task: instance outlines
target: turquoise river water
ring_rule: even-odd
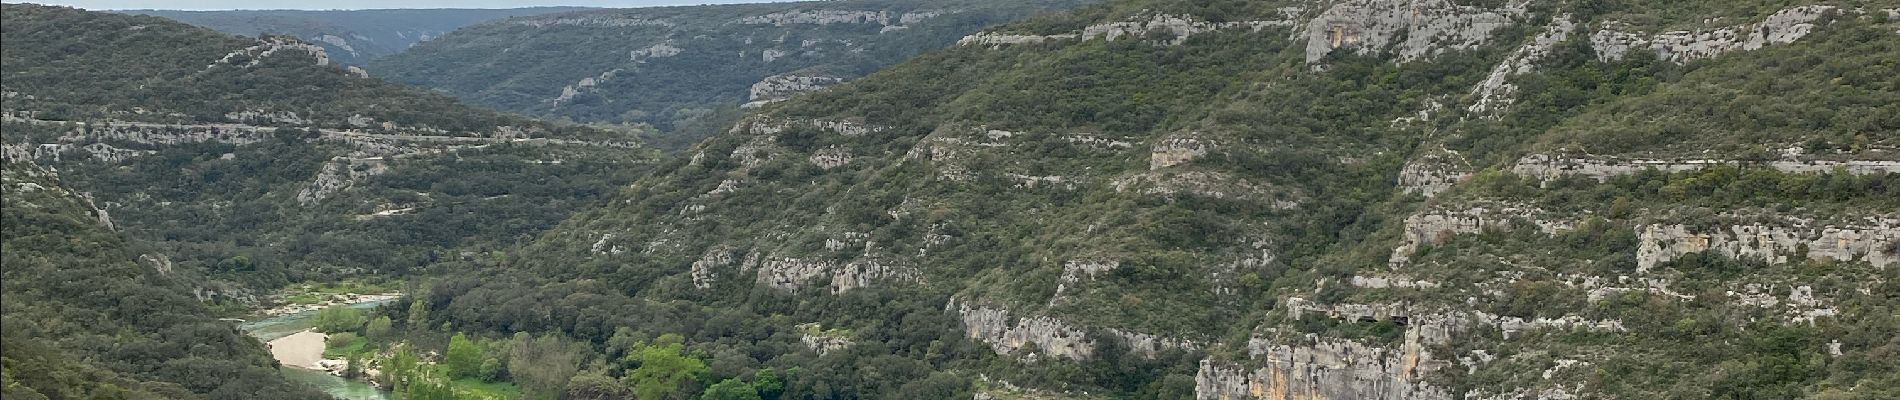
[[[391,398],[388,394],[365,382],[337,377],[324,372],[290,367],[282,367],[281,372],[289,380],[310,385],[340,400],[387,400]],[[241,329],[265,342],[284,337],[314,327],[315,310],[292,314],[245,322],[239,325]],[[388,301],[351,304],[352,308],[373,308]]]

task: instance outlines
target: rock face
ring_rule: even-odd
[[[247,124],[274,124],[307,125],[313,121],[299,117],[295,112],[285,111],[251,110],[244,111],[227,113],[224,117],[233,122]]]
[[[967,36],[957,43],[961,46],[986,46],[994,48],[1006,45],[1029,44],[1067,40],[1098,40],[1113,41],[1125,38],[1157,38],[1157,44],[1178,46],[1193,36],[1217,31],[1243,29],[1253,32],[1259,32],[1270,27],[1292,27],[1295,23],[1290,20],[1209,22],[1196,17],[1184,15],[1156,14],[1143,19],[1133,19],[1124,21],[1091,25],[1077,32],[1047,35],[1029,35],[994,32],[983,32]],[[1291,14],[1297,14],[1299,9],[1292,9]]]
[[[825,282],[831,293],[836,294],[854,289],[869,287],[882,282],[892,281],[913,283],[922,281],[913,268],[899,265],[894,262],[874,259],[861,259],[843,263],[773,256],[765,258],[758,268],[757,283],[768,287],[795,292],[806,287],[811,282]]]
[[[1311,399],[1366,399],[1409,400],[1452,399],[1450,393],[1425,382],[1424,376],[1440,368],[1445,362],[1434,359],[1421,340],[1426,337],[1408,329],[1405,342],[1398,350],[1347,340],[1321,338],[1311,335],[1283,344],[1257,338],[1249,344],[1249,363],[1262,366],[1251,368],[1210,359],[1202,361],[1196,377],[1196,398],[1203,400],[1271,399],[1276,400]]]
[[[942,15],[940,11],[925,11],[902,13],[894,13],[890,11],[811,10],[783,12],[741,18],[734,22],[739,24],[758,25],[775,25],[780,26],[798,24],[828,25],[833,24],[876,24],[888,26],[918,23]]]
[[[817,129],[830,133],[849,137],[862,136],[884,131],[886,127],[863,124],[850,121],[807,119],[787,120],[781,119],[755,118],[746,122],[743,122],[733,128],[734,133],[742,133],[749,132],[754,135],[765,136],[775,135],[789,129]]]
[[[1892,217],[1872,217],[1864,220],[1864,225],[1812,227],[1802,221],[1792,220],[1785,226],[1772,226],[1759,224],[1731,225],[1725,229],[1710,231],[1696,231],[1684,225],[1647,225],[1638,229],[1641,241],[1637,257],[1639,271],[1645,271],[1689,253],[1713,252],[1732,258],[1760,260],[1775,264],[1787,263],[1805,253],[1807,259],[1842,261],[1863,260],[1881,269],[1900,262],[1900,220]]]
[[[620,73],[622,69],[614,69],[602,73],[597,76],[584,78],[574,84],[566,86],[562,89],[562,93],[558,97],[548,100],[556,106],[572,101],[576,97],[584,93],[590,92],[598,85],[614,78],[616,74]]]
[[[1400,62],[1416,60],[1448,50],[1466,49],[1481,45],[1488,41],[1493,31],[1513,24],[1512,17],[1523,14],[1524,10],[1515,8],[1493,9],[1456,5],[1446,0],[1355,0],[1342,2],[1325,11],[1306,25],[1307,63],[1318,63],[1335,50],[1346,49],[1361,54],[1372,53],[1394,45]]]
[[[1534,154],[1521,159],[1510,169],[1513,174],[1546,180],[1569,176],[1582,176],[1604,181],[1616,176],[1636,174],[1650,169],[1668,173],[1694,171],[1718,165],[1737,166],[1747,165],[1768,167],[1787,173],[1803,173],[1807,174],[1830,173],[1838,170],[1857,175],[1889,173],[1900,173],[1900,161],[1827,161],[1823,160],[1805,161],[1782,160],[1765,162],[1744,162],[1732,160],[1683,159],[1675,160],[1611,158],[1587,158],[1545,154]]]
[[[1653,51],[1660,59],[1679,63],[1710,58],[1729,52],[1760,49],[1769,45],[1791,43],[1809,34],[1824,14],[1837,8],[1832,6],[1813,5],[1790,8],[1773,14],[1762,22],[1709,30],[1677,31],[1655,34],[1627,31],[1620,25],[1613,24],[1592,34],[1591,41],[1600,57],[1607,60],[1621,59],[1633,51]]]
[[[1490,114],[1499,112],[1508,107],[1513,101],[1517,87],[1509,82],[1512,78],[1533,72],[1535,65],[1548,55],[1557,44],[1567,40],[1576,27],[1569,14],[1554,17],[1551,24],[1545,27],[1543,32],[1515,51],[1504,61],[1494,68],[1480,84],[1471,93],[1478,100],[1467,109],[1474,114]]]
[[[1157,170],[1182,164],[1207,155],[1213,144],[1196,138],[1173,138],[1163,140],[1152,147],[1150,158],[1150,170]]]
[[[819,91],[844,82],[843,78],[815,75],[782,74],[768,77],[753,85],[750,90],[750,101],[743,107],[750,108],[755,108],[771,102],[782,100],[804,93]]]
[[[297,201],[301,204],[308,205],[318,202],[332,194],[350,187],[363,180],[387,172],[388,167],[381,158],[361,159],[340,157],[325,164],[315,179],[301,190],[297,196]]]
[[[1559,220],[1548,220],[1540,218],[1542,211],[1529,207],[1506,205],[1477,206],[1463,210],[1444,210],[1421,213],[1407,218],[1400,246],[1394,249],[1388,263],[1397,266],[1409,263],[1411,255],[1424,245],[1430,245],[1449,240],[1455,235],[1479,233],[1489,229],[1510,229],[1516,220],[1524,220],[1538,227],[1541,232],[1547,235],[1570,229],[1574,226],[1574,222]]]
[[[1432,197],[1471,176],[1472,165],[1460,154],[1449,150],[1441,149],[1437,151],[1429,152],[1409,162],[1402,167],[1399,177],[1400,187],[1407,192],[1420,194],[1426,197]]]
[[[578,14],[578,15],[554,17],[516,18],[505,19],[502,23],[542,28],[552,26],[576,26],[606,28],[642,27],[646,26],[673,27],[675,23],[663,19],[643,18],[632,18],[612,15],[590,14]]]
[[[813,351],[823,355],[833,351],[841,350],[853,345],[855,341],[841,335],[836,331],[825,331],[816,323],[808,323],[797,326],[802,331],[801,342]]]
[[[258,44],[229,53],[210,65],[207,69],[222,65],[232,65],[244,68],[248,68],[261,63],[263,59],[276,54],[281,51],[291,51],[304,52],[315,58],[316,65],[328,65],[330,61],[326,51],[320,46],[282,37],[260,38]]]
[[[1058,358],[1085,359],[1093,355],[1094,343],[1083,330],[1056,319],[1044,316],[1011,317],[1009,310],[957,302],[954,298],[946,307],[946,311],[957,313],[962,320],[967,337],[986,343],[998,354],[1009,354],[1033,343],[1042,354]]]

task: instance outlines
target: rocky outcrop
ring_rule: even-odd
[[[1832,6],[1814,5],[1790,8],[1780,11],[1757,23],[1708,30],[1676,31],[1653,34],[1632,31],[1622,24],[1611,24],[1593,34],[1590,40],[1599,57],[1608,60],[1622,59],[1633,51],[1652,51],[1661,59],[1678,63],[1711,58],[1730,52],[1754,50],[1775,44],[1791,43],[1811,33],[1823,15],[1837,8]]]
[[[670,41],[656,44],[649,47],[637,50],[633,50],[629,52],[629,58],[631,62],[642,63],[652,59],[673,57],[683,53],[684,49],[676,46]]]
[[[84,145],[65,143],[52,143],[35,145],[17,145],[22,153],[22,158],[31,158],[37,160],[50,160],[58,163],[67,154],[78,152],[83,153],[89,158],[96,161],[106,163],[117,163],[134,158],[153,154],[157,151],[147,150],[125,149],[102,143],[95,143]]]
[[[1408,263],[1411,255],[1422,246],[1431,245],[1449,240],[1456,235],[1480,233],[1488,229],[1506,230],[1512,228],[1516,221],[1522,220],[1536,226],[1541,233],[1548,235],[1570,229],[1575,225],[1572,221],[1543,218],[1544,212],[1531,207],[1508,205],[1484,205],[1461,210],[1436,210],[1410,216],[1406,219],[1401,244],[1393,250],[1388,262],[1395,267]]]
[[[1196,400],[1214,400],[1270,399],[1277,400],[1310,399],[1350,399],[1429,400],[1453,398],[1449,392],[1426,382],[1425,375],[1442,368],[1447,362],[1435,359],[1430,351],[1425,349],[1427,336],[1417,332],[1420,328],[1410,328],[1406,334],[1405,342],[1396,349],[1349,340],[1325,338],[1312,335],[1289,339],[1269,339],[1257,337],[1248,344],[1249,358],[1243,363],[1258,366],[1250,368],[1234,362],[1203,360],[1196,375]]]
[[[1598,157],[1592,158],[1545,154],[1532,154],[1521,159],[1512,167],[1511,172],[1517,175],[1547,180],[1568,176],[1583,176],[1605,181],[1617,176],[1635,174],[1652,169],[1665,173],[1688,172],[1715,166],[1747,166],[1771,168],[1785,173],[1816,174],[1840,171],[1856,175],[1891,173],[1900,173],[1900,161],[1859,160],[1845,161],[1814,160],[1808,161],[1783,160],[1760,162],[1729,160],[1687,159],[1645,159]]]
[[[1405,164],[1400,171],[1399,178],[1400,187],[1406,192],[1431,197],[1448,189],[1471,176],[1473,168],[1461,154],[1447,149],[1440,148],[1420,156]]]
[[[787,99],[800,94],[824,90],[830,87],[845,82],[843,78],[827,76],[791,74],[784,74],[768,77],[752,85],[750,89],[750,102],[743,106],[747,108],[755,108],[771,102]]]
[[[1790,323],[1814,323],[1818,318],[1835,316],[1840,313],[1831,300],[1815,296],[1813,287],[1808,285],[1787,285],[1785,289],[1771,285],[1751,283],[1725,292],[1726,296],[1730,297],[1734,303],[1774,310],[1780,310]],[[1785,291],[1786,296],[1776,295]]]
[[[875,24],[887,26],[918,23],[943,14],[941,12],[931,11],[914,12],[898,14],[886,11],[820,10],[804,10],[800,11],[783,12],[740,18],[734,23],[753,25],[773,25],[780,26],[796,24],[828,25],[833,24]]]
[[[1073,287],[1085,281],[1092,280],[1097,276],[1119,268],[1121,262],[1113,260],[1071,260],[1063,264],[1063,271],[1060,277],[1052,303],[1060,299]]]
[[[889,261],[872,258],[855,260],[842,263],[826,260],[806,260],[796,258],[775,256],[765,258],[758,267],[757,282],[765,286],[795,293],[813,282],[824,282],[832,294],[839,294],[853,289],[871,287],[882,282],[921,282],[921,278],[914,268]]]
[[[1108,183],[1117,193],[1136,193],[1155,196],[1177,196],[1184,195],[1216,199],[1230,199],[1269,202],[1275,209],[1290,209],[1298,207],[1299,203],[1296,198],[1277,190],[1268,184],[1256,182],[1224,172],[1204,171],[1163,172],[1138,173],[1117,178]]]
[[[749,133],[753,135],[767,136],[776,135],[789,129],[816,129],[830,133],[850,137],[863,136],[884,131],[886,127],[864,124],[856,122],[840,120],[800,119],[782,119],[762,117],[757,117],[741,123],[733,128],[734,133]]]
[[[1150,155],[1150,170],[1157,170],[1182,164],[1207,155],[1214,143],[1196,138],[1172,138],[1163,140],[1153,146]]]
[[[116,122],[102,122],[88,125],[79,134],[62,137],[62,141],[84,140],[89,141],[119,141],[151,145],[172,145],[190,143],[217,142],[241,145],[255,143],[273,137],[274,130],[270,129],[241,125],[170,125]]]
[[[247,69],[260,63],[264,59],[283,51],[304,52],[315,58],[315,65],[329,65],[330,61],[326,51],[320,46],[284,37],[269,37],[259,39],[259,43],[249,47],[228,53],[205,68],[209,69],[222,65],[232,65]]]
[[[1094,343],[1083,330],[1051,317],[1041,316],[1012,317],[1007,309],[961,303],[953,299],[946,306],[946,311],[957,313],[963,323],[966,337],[988,344],[997,354],[1009,354],[1033,344],[1039,355],[1071,359],[1086,359],[1093,355]]]
[[[1501,63],[1492,69],[1485,79],[1472,92],[1472,96],[1478,98],[1467,110],[1475,114],[1493,115],[1501,112],[1513,102],[1517,87],[1509,81],[1515,77],[1533,72],[1536,65],[1554,49],[1557,44],[1566,41],[1577,26],[1568,15],[1561,15],[1553,18],[1552,22],[1539,34],[1515,51]]]
[[[1473,48],[1486,43],[1494,31],[1514,24],[1512,18],[1525,12],[1520,8],[1486,9],[1478,7],[1457,5],[1447,0],[1351,0],[1336,4],[1306,24],[1306,62],[1317,64],[1334,51],[1343,49],[1360,54],[1367,54],[1393,48],[1402,62],[1420,59],[1446,51]]]
[[[1116,329],[1107,329],[1108,333],[1115,336],[1125,344],[1130,352],[1151,359],[1166,351],[1178,350],[1183,351],[1193,351],[1202,349],[1202,344],[1193,341],[1137,332],[1133,332]]]
[[[1197,17],[1184,15],[1156,14],[1137,19],[1091,25],[1077,32],[1046,35],[1037,35],[996,32],[982,32],[964,37],[958,42],[958,46],[985,46],[995,48],[1007,45],[1030,44],[1057,41],[1078,40],[1082,41],[1097,40],[1113,41],[1123,39],[1155,38],[1158,45],[1179,45],[1196,35],[1225,30],[1246,30],[1250,32],[1259,32],[1271,27],[1290,27],[1296,24],[1291,20],[1274,20],[1219,22],[1209,22]]]
[[[251,110],[225,113],[226,120],[243,124],[276,124],[299,125],[309,125],[312,121],[298,116],[295,112],[285,111]]]
[[[1638,228],[1641,243],[1637,255],[1638,271],[1645,271],[1690,253],[1714,252],[1726,257],[1759,260],[1774,264],[1784,264],[1804,254],[1807,259],[1842,261],[1862,260],[1881,269],[1900,261],[1900,219],[1889,217],[1869,217],[1858,224],[1814,226],[1804,221],[1792,219],[1781,225],[1737,224],[1713,231],[1696,231],[1684,225],[1647,225]]]
[[[1217,23],[1204,21],[1192,16],[1157,14],[1146,20],[1133,20],[1092,25],[1084,28],[1080,34],[1081,40],[1097,40],[1114,41],[1123,38],[1143,38],[1158,35],[1165,38],[1159,39],[1159,43],[1167,45],[1178,45],[1195,35],[1223,30],[1242,29],[1252,32],[1258,32],[1269,27],[1282,27],[1294,25],[1292,21],[1244,21]]]
[[[1355,275],[1347,282],[1354,287],[1372,289],[1432,289],[1441,288],[1441,283],[1401,276],[1371,276]]]
[[[647,27],[653,26],[664,27],[675,27],[675,23],[661,19],[629,17],[613,15],[589,14],[569,14],[565,16],[551,17],[512,18],[503,21],[503,23],[541,28],[551,26],[579,26],[584,27],[607,28]]]
[[[309,205],[322,200],[335,193],[351,187],[360,181],[388,172],[388,165],[380,158],[360,159],[356,158],[338,157],[325,164],[317,176],[298,193],[297,200],[301,205]]]
[[[566,86],[562,89],[562,93],[557,97],[549,100],[553,105],[557,107],[564,103],[570,102],[576,97],[584,93],[592,91],[596,86],[612,79],[623,70],[620,69],[614,69],[602,73],[596,76],[583,78],[574,84]]]
[[[809,159],[814,165],[824,170],[828,170],[844,166],[849,164],[853,158],[847,149],[839,147],[830,147],[813,152]]]
[[[1081,35],[1077,33],[1049,35],[1034,35],[991,32],[981,32],[963,38],[958,41],[957,46],[982,46],[994,48],[1009,45],[1034,44],[1054,41],[1078,39]]]
[[[854,341],[847,337],[845,332],[834,330],[824,330],[818,323],[808,323],[797,326],[801,332],[801,342],[810,349],[822,355],[835,351],[842,350],[854,344]]]

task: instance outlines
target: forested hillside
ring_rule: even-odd
[[[657,172],[506,255],[439,265],[481,274],[442,278],[400,313],[414,337],[544,335],[588,348],[566,352],[584,367],[516,382],[526,389],[596,399],[647,389],[678,398],[743,387],[766,398],[1139,398],[1253,399],[1890,398],[1898,395],[1896,256],[1900,256],[1900,97],[1900,10],[1892,3],[1848,1],[1211,1],[1123,0],[992,28],[851,83],[774,104],[661,165]],[[650,364],[640,357],[683,355],[690,361]]]
[[[9,154],[0,164],[0,189],[5,189],[0,219],[0,293],[0,338],[6,350],[0,357],[0,396],[12,399],[323,399],[323,395],[284,382],[264,347],[216,318],[177,280],[172,266],[157,262],[155,255],[138,253],[118,235],[107,213],[94,208],[94,200],[65,188],[52,172]]]
[[[653,155],[630,133],[544,123],[512,115],[467,107],[449,97],[363,77],[328,61],[325,50],[287,37],[245,39],[156,17],[89,12],[68,8],[7,4],[5,9],[4,132],[8,155],[52,166],[74,190],[88,193],[114,218],[135,247],[176,269],[198,299],[239,309],[268,301],[264,291],[307,280],[402,278],[412,269],[444,259],[472,257],[534,234],[638,175]]]
[[[371,10],[230,10],[208,11],[154,10],[126,10],[121,13],[157,16],[205,27],[229,34],[246,36],[283,35],[293,36],[323,47],[336,62],[349,65],[363,65],[377,58],[401,52],[418,43],[439,37],[462,27],[490,20],[585,10],[581,7],[530,7],[507,9],[393,9]]]
[[[1088,0],[999,1],[995,0],[918,1],[914,0],[855,0],[843,1],[669,7],[596,10],[508,19],[471,26],[370,64],[375,74],[392,80],[441,90],[471,103],[536,116],[584,122],[648,124],[668,133],[667,143],[680,148],[731,125],[745,103],[763,104],[850,80],[931,49],[941,48],[983,27],[1038,13],[1092,3]]]

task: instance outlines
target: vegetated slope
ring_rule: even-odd
[[[320,46],[340,64],[363,65],[374,59],[403,51],[418,43],[436,38],[462,27],[490,20],[585,10],[585,7],[527,7],[507,9],[389,9],[367,10],[230,10],[208,11],[160,10],[134,10],[116,11],[123,13],[164,17],[230,34],[248,36],[289,35]]]
[[[128,399],[321,399],[322,394],[283,381],[265,347],[209,313],[173,275],[172,269],[151,256],[138,254],[115,231],[105,212],[94,209],[91,200],[62,186],[52,172],[9,155],[0,171],[0,185],[4,185],[3,221],[0,238],[0,308],[5,309],[0,334],[7,350],[0,360],[0,393],[9,399],[119,398]]]
[[[397,81],[441,90],[475,104],[537,116],[587,122],[653,124],[669,132],[688,130],[687,138],[673,140],[683,147],[730,124],[741,103],[778,100],[858,77],[931,49],[941,48],[982,27],[1037,13],[1091,3],[1086,0],[999,1],[991,0],[924,1],[902,0],[843,1],[616,9],[514,18],[471,26],[371,64],[376,74]]]
[[[8,155],[53,166],[73,189],[91,193],[141,250],[173,261],[201,299],[244,305],[261,301],[254,291],[300,280],[356,276],[397,276],[438,259],[470,256],[514,241],[564,219],[568,212],[631,179],[652,156],[630,133],[554,125],[462,105],[452,98],[353,75],[348,69],[326,63],[322,49],[288,38],[243,39],[156,17],[87,12],[76,9],[9,4],[5,13],[5,135]]]
[[[1894,396],[1894,299],[1900,216],[1892,60],[1900,53],[1900,27],[1880,4],[1787,1],[1742,8],[1727,2],[1152,1],[1126,1],[1004,25],[844,86],[773,105],[683,154],[600,209],[584,212],[494,263],[485,276],[443,281],[420,308],[464,331],[556,331],[601,343],[618,326],[632,326],[636,336],[677,333],[736,378],[753,369],[807,367],[785,386],[787,397],[901,397],[931,390],[999,396],[1244,399],[1263,398],[1880,398]]]

